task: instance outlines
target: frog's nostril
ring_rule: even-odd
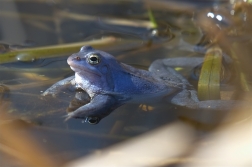
[[[78,61],[82,60],[81,59],[78,55],[75,59]]]

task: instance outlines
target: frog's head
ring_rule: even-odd
[[[73,71],[78,72],[88,71],[89,72],[98,75],[98,76],[106,74],[108,71],[109,66],[112,66],[113,64],[117,64],[117,62],[115,58],[107,53],[99,50],[94,49],[90,46],[83,46],[80,50],[80,52],[72,54],[67,60],[68,63]]]
[[[73,54],[69,57],[67,61],[71,68],[78,76],[78,78],[76,78],[76,82],[85,90],[89,89],[93,89],[112,90],[114,85],[112,76],[113,68],[120,68],[120,67],[117,61],[114,57],[107,53],[93,48],[90,46],[83,46],[80,50],[80,52]]]
[[[120,72],[122,68],[119,63],[114,57],[107,53],[99,50],[94,49],[90,46],[83,46],[78,53],[72,54],[67,60],[67,61],[71,68],[75,73],[75,82],[88,94],[91,99],[89,103],[81,107],[73,112],[68,114],[68,118],[80,118],[85,119],[87,123],[93,124],[97,124],[101,119],[105,117],[109,114],[116,108],[122,104],[119,99],[121,99],[117,96],[117,92],[114,91],[115,83],[116,78],[121,76]]]

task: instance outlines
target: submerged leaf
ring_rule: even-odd
[[[222,52],[220,48],[216,47],[212,48],[210,48],[207,52],[205,58],[205,60],[202,67],[198,84],[198,96],[200,100],[213,100],[220,99],[220,84],[222,61]]]

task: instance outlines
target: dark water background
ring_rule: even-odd
[[[230,13],[232,5],[227,1],[162,1],[166,6],[153,3],[149,5],[159,26],[157,36],[151,27],[128,25],[119,23],[120,20],[139,20],[148,22],[147,5],[146,1],[63,1],[18,1],[9,1],[1,0],[0,5],[0,37],[2,53],[15,49],[54,45],[59,44],[93,40],[111,36],[127,41],[132,41],[116,47],[107,46],[102,49],[117,57],[122,62],[146,69],[152,61],[159,58],[180,57],[204,57],[204,37],[210,34],[206,44],[211,40],[211,35],[200,23],[203,16],[208,19],[207,13],[211,12],[223,16],[223,20],[211,19],[209,20],[221,30],[230,31],[229,41],[243,42],[241,50],[245,50],[241,59],[244,64],[244,72],[251,78],[251,69],[249,65],[252,59],[250,55],[251,51],[251,32],[245,27],[252,23],[244,20],[241,12],[240,16],[243,27],[234,28],[232,17]],[[117,109],[96,125],[90,125],[79,119],[71,119],[65,122],[66,109],[74,95],[73,91],[56,98],[42,98],[40,94],[52,84],[43,84],[42,77],[59,80],[74,74],[66,63],[67,55],[61,57],[44,59],[37,59],[30,62],[19,61],[15,62],[0,64],[0,83],[5,85],[9,91],[4,94],[2,101],[11,103],[8,112],[14,116],[11,121],[20,123],[20,130],[28,130],[42,146],[52,154],[54,158],[60,159],[64,162],[83,156],[144,133],[166,124],[180,120],[198,130],[199,135],[204,135],[217,125],[223,117],[216,117],[212,119],[208,119],[198,111],[191,111],[183,110],[167,104],[162,104],[153,105],[151,109],[146,111],[137,104],[127,104]],[[35,82],[42,83],[42,86],[18,87],[21,85]],[[224,51],[229,53],[227,44],[223,44]],[[71,17],[71,14],[77,14],[83,18]],[[183,74],[191,73],[184,69]],[[195,124],[189,124],[188,120],[195,122]],[[112,23],[107,21],[116,20]]]

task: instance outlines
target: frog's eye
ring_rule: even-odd
[[[99,63],[100,61],[100,57],[96,54],[92,54],[90,55],[89,55],[87,60],[89,64],[94,65]]]
[[[88,124],[94,124],[92,125],[97,124],[98,124],[100,120],[98,117],[87,117],[85,121],[86,122],[90,123]]]

